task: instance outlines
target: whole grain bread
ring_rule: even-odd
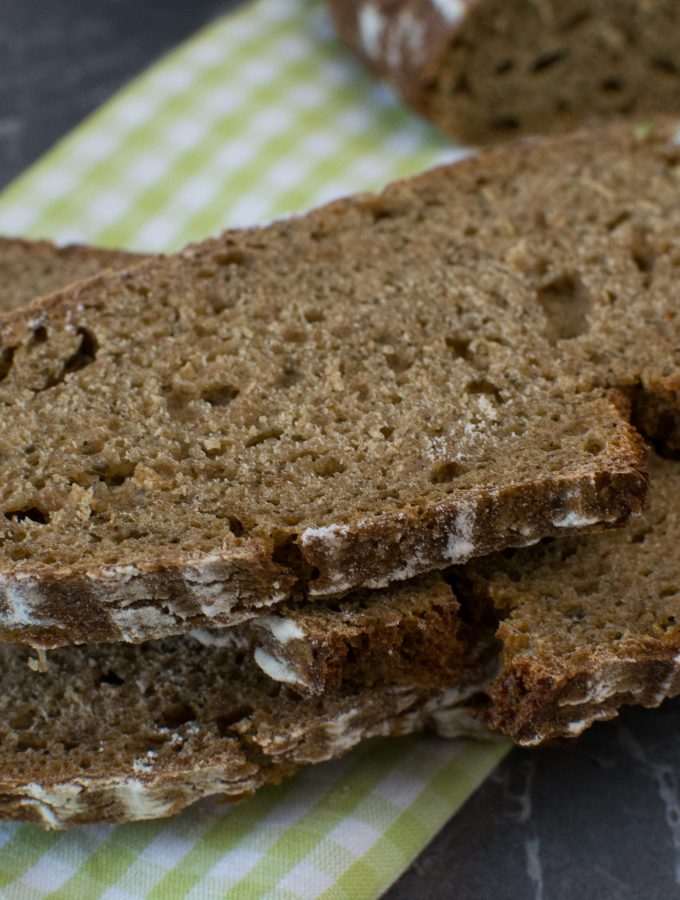
[[[48,241],[34,241],[15,238],[0,237],[0,314],[10,313],[34,298],[43,296],[61,289],[74,282],[88,278],[110,268],[117,269],[133,266],[145,258],[129,252],[108,250],[73,244],[60,247]]]
[[[58,649],[49,654],[48,672],[37,674],[26,665],[29,649],[16,645],[0,644],[0,670],[3,683],[0,760],[0,818],[18,819],[57,828],[97,821],[120,822],[169,816],[202,797],[213,795],[234,799],[245,798],[266,782],[277,782],[300,766],[342,755],[361,740],[381,735],[399,735],[430,728],[446,736],[480,731],[466,709],[475,692],[475,684],[460,682],[456,690],[430,691],[406,687],[346,689],[325,698],[301,699],[263,675],[246,654],[235,648],[209,648],[187,637],[139,645],[117,644]],[[485,678],[483,670],[470,675]]]
[[[291,602],[279,605],[271,613],[225,630],[196,630],[191,635],[209,646],[231,646],[235,643],[254,654],[255,662],[273,679],[285,683],[302,695],[318,695],[331,693],[348,684],[364,687],[400,684],[442,688],[451,686],[486,653],[493,640],[492,620],[472,622],[463,614],[451,586],[440,573],[430,573],[381,590],[353,592],[342,599],[311,602]]]
[[[451,629],[466,661],[445,690],[400,685],[360,686],[352,669],[322,697],[302,698],[257,669],[243,628],[223,632],[224,646],[187,636],[139,645],[117,644],[51,650],[44,673],[25,647],[0,644],[0,670],[2,681],[0,815],[60,827],[92,821],[120,821],[169,815],[200,797],[216,793],[234,798],[248,795],[266,781],[277,781],[300,764],[317,762],[342,753],[362,739],[379,734],[401,734],[428,726],[448,737],[484,722],[526,746],[578,734],[594,721],[613,717],[626,702],[652,706],[680,692],[680,619],[677,548],[680,537],[680,464],[653,458],[650,503],[642,519],[626,529],[544,542],[536,547],[507,551],[454,568],[447,576],[459,596],[466,630]],[[427,592],[446,603],[440,584],[421,579],[421,609]],[[395,613],[377,603],[372,622],[375,629],[384,616],[388,633]],[[496,643],[478,617],[483,608],[495,623]],[[328,632],[344,627],[336,609],[336,622],[327,616]],[[479,646],[482,636],[488,652],[474,656],[468,649]],[[329,638],[328,648],[337,650],[339,642]],[[417,650],[427,660],[427,646]]]
[[[325,604],[295,607],[231,630],[231,637],[252,653],[268,673],[302,693],[338,690],[342,685],[368,686],[396,681],[423,686],[450,686],[486,661],[493,675],[477,702],[477,714],[493,728],[525,746],[576,736],[596,721],[613,718],[626,703],[653,706],[680,693],[680,563],[677,550],[680,543],[680,463],[653,457],[650,464],[651,486],[649,503],[642,517],[624,530],[545,541],[533,547],[493,554],[436,576],[422,577],[402,586],[402,604],[393,603],[395,588],[365,594],[361,610],[347,598],[328,609]]]
[[[378,74],[385,78],[407,103],[455,139],[475,144],[504,140],[523,133],[569,130],[584,122],[620,116],[680,112],[680,10],[674,0],[542,0],[538,2],[498,0],[328,0],[340,34]]]
[[[643,442],[627,423],[629,401],[656,432],[675,414],[675,324],[668,321],[667,283],[679,206],[674,164],[678,151],[664,142],[617,131],[496,152],[392,186],[383,195],[354,198],[267,228],[229,233],[166,259],[147,261],[129,272],[100,276],[4,320],[2,332],[0,507],[2,514],[0,623],[4,637],[51,646],[67,641],[140,640],[243,620],[300,591],[312,599],[385,584],[549,534],[625,520],[645,495]],[[659,240],[670,252],[654,258]]]
[[[464,603],[491,603],[499,620],[497,635],[501,648],[499,673],[488,689],[489,703],[483,715],[491,726],[528,746],[558,737],[575,737],[596,721],[614,718],[623,704],[658,706],[664,699],[680,694],[680,562],[677,557],[680,538],[680,463],[652,459],[650,503],[641,520],[619,532],[545,542],[529,550],[510,551],[473,562],[457,573],[457,590]]]

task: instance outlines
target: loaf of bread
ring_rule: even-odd
[[[680,112],[680,9],[674,0],[552,0],[503,2],[499,0],[328,0],[340,34],[380,76],[386,79],[406,102],[456,140],[474,144],[504,140],[525,133],[569,130],[583,122],[621,116]]]
[[[646,489],[643,442],[628,422],[629,408],[649,436],[672,445],[677,440],[677,324],[667,301],[678,244],[678,150],[666,141],[616,130],[501,150],[394,185],[382,195],[353,198],[266,228],[234,232],[125,272],[99,276],[2,321],[0,401],[8,412],[0,419],[2,543],[0,550],[0,627],[5,638],[50,646],[69,641],[142,640],[193,629],[234,624],[296,594],[315,599],[383,585],[509,546],[592,526],[622,523],[639,508]]]

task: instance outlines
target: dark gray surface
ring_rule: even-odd
[[[628,710],[619,721],[596,727],[573,746],[545,751],[514,751],[387,895],[392,900],[418,900],[424,898],[539,900],[651,900],[680,897],[680,702],[674,702],[657,711]],[[237,4],[239,0],[77,0],[0,0],[0,184],[8,182],[128,79],[215,14]]]
[[[0,0],[0,185],[5,184],[37,158],[124,83],[219,12],[240,4],[237,0],[76,0]]]
[[[386,896],[389,900],[412,900],[416,898],[468,900],[583,900],[663,900],[680,896],[680,806],[677,787],[680,776],[680,701],[671,701],[659,710],[628,709],[616,721],[596,726],[576,742],[559,748],[530,751],[514,750]]]

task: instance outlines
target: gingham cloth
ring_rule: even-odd
[[[336,42],[324,12],[314,0],[261,0],[211,25],[121,92],[0,195],[0,232],[164,252],[228,226],[250,224],[299,211],[341,194],[379,187],[390,180],[463,154],[402,108],[385,88],[375,83]],[[0,891],[4,897],[127,900],[134,898],[372,898],[382,893],[414,858],[507,751],[507,745],[413,737],[373,742],[343,759],[306,770],[280,787],[267,788],[235,808],[205,800],[173,820],[120,826],[92,826],[65,833],[47,833],[35,826],[0,824]]]

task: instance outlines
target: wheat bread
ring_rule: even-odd
[[[543,542],[535,547],[502,552],[455,568],[447,576],[458,594],[467,631],[452,631],[466,660],[445,690],[399,685],[361,686],[353,681],[356,671],[321,697],[304,698],[257,670],[245,628],[224,631],[224,647],[188,636],[136,645],[122,643],[49,651],[44,672],[25,646],[0,644],[0,671],[3,677],[1,815],[58,827],[94,821],[121,821],[169,815],[202,796],[218,794],[234,798],[248,795],[266,781],[280,779],[298,765],[329,759],[371,735],[404,733],[427,726],[447,737],[485,724],[525,746],[575,736],[595,721],[611,718],[626,702],[652,706],[680,692],[680,621],[677,550],[680,527],[680,464],[652,458],[650,503],[642,519],[625,529]],[[441,586],[433,582],[428,587],[444,601]],[[478,614],[485,608],[489,614],[481,628]],[[481,640],[486,652],[473,655]]]
[[[270,614],[224,630],[197,630],[190,634],[208,646],[231,646],[234,642],[253,653],[256,664],[273,679],[285,683],[302,695],[319,695],[339,690],[344,683],[366,687],[401,684],[443,688],[454,684],[466,669],[487,650],[493,636],[490,626],[467,620],[451,587],[440,573],[431,573],[381,590],[353,592],[342,599],[325,601],[288,603],[277,606]]]
[[[431,120],[452,138],[473,144],[500,141],[525,133],[569,130],[582,123],[624,115],[647,116],[654,113],[680,113],[680,68],[677,63],[680,46],[680,11],[673,0],[588,0],[543,0],[539,3],[521,0],[330,0],[329,4],[340,34],[378,74],[385,78],[409,105]]]
[[[346,689],[322,698],[302,699],[261,673],[244,652],[236,648],[208,648],[188,636],[140,645],[118,644],[64,648],[50,652],[47,672],[38,675],[27,666],[28,647],[0,644],[0,667],[3,683],[1,728],[0,816],[57,828],[97,821],[124,822],[171,815],[204,796],[217,795],[231,799],[245,798],[266,782],[277,782],[300,766],[340,756],[361,740],[382,735],[399,735],[430,728],[446,736],[484,731],[470,716],[467,705],[474,702],[475,684],[461,681],[454,690],[432,691],[405,687]],[[469,675],[485,680],[483,668]]]
[[[488,688],[489,703],[484,715],[491,726],[527,746],[559,737],[575,737],[596,721],[613,718],[623,704],[657,706],[666,698],[680,694],[680,567],[677,550],[680,539],[680,463],[654,459],[651,464],[650,503],[641,520],[619,532],[545,542],[527,551],[510,551],[471,563],[456,575],[459,595],[476,605],[486,601],[492,604],[500,623],[496,634],[501,646],[499,674]]]
[[[396,588],[366,594],[360,614],[348,598],[327,609],[324,604],[287,609],[285,617],[273,615],[231,631],[260,660],[271,677],[285,681],[297,692],[308,693],[337,690],[343,682],[362,686],[399,682],[438,687],[454,684],[483,660],[496,661],[492,679],[482,688],[487,700],[478,699],[477,714],[492,727],[525,746],[576,736],[596,721],[613,718],[625,704],[656,705],[680,692],[680,566],[677,551],[680,540],[680,463],[652,457],[650,499],[643,516],[625,529],[545,541],[531,548],[506,551],[475,560],[426,581],[423,577],[401,587],[402,603],[393,603]]]
[[[0,623],[4,637],[48,646],[71,641],[142,640],[197,628],[233,624],[301,591],[314,599],[387,583],[550,534],[626,520],[645,495],[644,447],[627,422],[626,404],[610,389],[641,383],[638,364],[618,344],[618,329],[644,337],[661,308],[658,290],[642,288],[643,275],[624,246],[616,257],[586,253],[580,220],[563,229],[560,248],[587,295],[586,339],[613,348],[610,367],[580,363],[588,343],[549,332],[561,315],[550,311],[551,293],[562,289],[563,259],[548,255],[557,237],[549,225],[526,217],[538,202],[530,193],[553,175],[556,185],[547,208],[570,211],[579,189],[555,170],[555,146],[510,149],[393,186],[380,197],[362,196],[265,228],[229,233],[172,257],[144,262],[132,271],[95,277],[3,322],[0,401],[8,412],[0,423],[2,525]],[[662,145],[599,135],[566,145],[565,153],[599,158],[612,187],[609,206],[587,186],[594,249],[613,239],[600,220],[603,207],[638,206],[632,217],[657,209],[656,185],[631,188],[626,166],[662,172],[666,206],[672,206],[672,152]],[[622,290],[620,307],[611,311],[598,288],[616,275]],[[500,216],[489,206],[491,193],[509,208]],[[570,307],[569,283],[555,303]],[[544,261],[540,275],[529,269],[538,256]],[[524,194],[517,198],[514,183],[524,177]]]
[[[86,279],[106,269],[117,269],[133,266],[145,258],[131,252],[108,250],[73,244],[60,247],[49,241],[34,241],[17,238],[0,237],[0,273],[2,286],[0,290],[0,314],[10,313],[34,298],[46,295],[61,289],[74,282]]]

